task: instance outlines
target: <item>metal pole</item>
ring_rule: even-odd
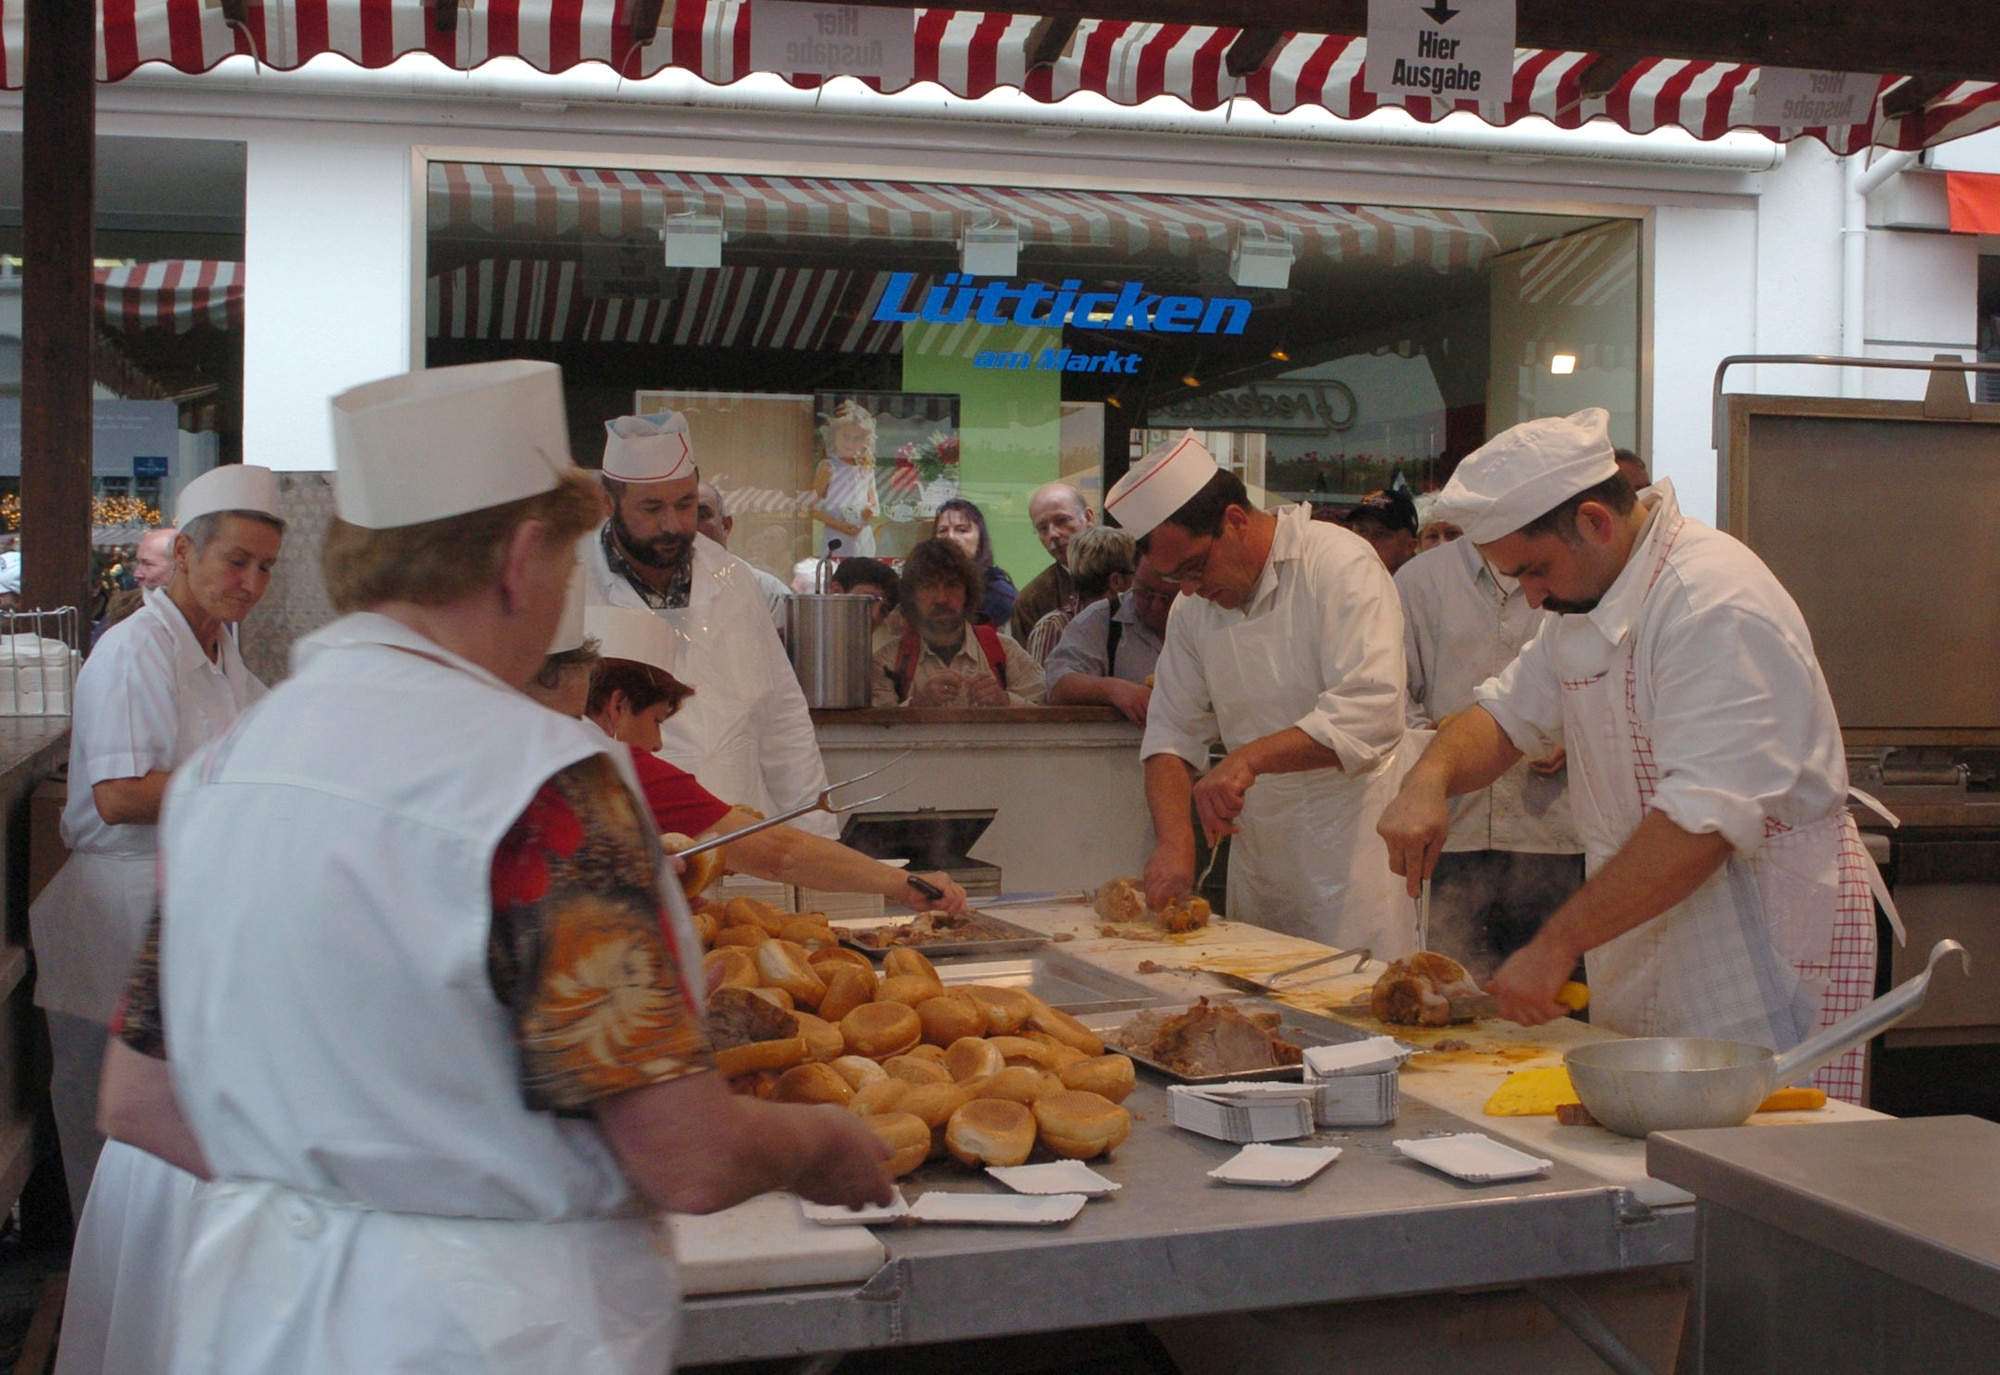
[[[94,195],[96,5],[75,0],[28,0],[23,116],[24,149],[24,238],[21,499],[24,607],[50,609],[71,604],[89,617],[92,450],[92,238]]]
[[[1588,1304],[1567,1285],[1556,1281],[1542,1281],[1528,1284],[1526,1290],[1553,1313],[1569,1330],[1618,1375],[1653,1375],[1652,1370],[1611,1330]]]

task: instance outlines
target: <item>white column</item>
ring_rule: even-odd
[[[330,470],[333,465],[326,403],[329,396],[355,384],[410,369],[411,301],[410,144],[406,135],[361,126],[284,122],[257,123],[249,137],[246,180],[246,256],[243,459],[281,470]]]
[[[1654,476],[1672,478],[1683,512],[1705,522],[1714,522],[1716,509],[1716,454],[1711,442],[1711,395],[1716,367],[1724,356],[1757,352],[1757,216],[1751,207],[1714,209],[1662,206],[1656,217],[1654,306],[1652,322],[1651,469]],[[1756,386],[1756,369],[1746,367],[1730,373],[1730,387],[1742,391]]]

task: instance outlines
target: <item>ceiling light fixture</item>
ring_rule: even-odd
[[[1289,353],[1282,348],[1275,348],[1270,351],[1269,357],[1274,360],[1281,362],[1289,363],[1291,360]]]
[[[959,241],[960,253],[960,270],[968,276],[1011,277],[1017,273],[1021,242],[1019,230],[1012,222],[1000,223],[990,221],[976,225],[969,225],[963,230]]]
[[[1570,375],[1574,373],[1577,365],[1577,358],[1575,354],[1567,353],[1559,353],[1552,356],[1550,363],[1550,370],[1553,375]]]
[[[1182,376],[1180,380],[1182,384],[1190,388],[1199,388],[1201,385],[1199,378],[1191,373]]]

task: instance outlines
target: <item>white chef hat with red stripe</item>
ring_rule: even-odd
[[[656,415],[619,417],[606,423],[607,434],[603,462],[604,475],[629,483],[647,483],[692,478],[697,472],[687,419],[681,412],[671,411]]]
[[[1106,498],[1105,512],[1136,538],[1145,536],[1187,504],[1220,470],[1209,450],[1188,430],[1177,440],[1158,447],[1133,464],[1126,474],[1115,484]]]

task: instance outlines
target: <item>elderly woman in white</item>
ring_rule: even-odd
[[[147,595],[142,608],[107,632],[88,658],[77,683],[63,834],[72,856],[30,909],[38,972],[36,1000],[48,1013],[54,1061],[51,1090],[72,1206],[80,1219],[58,1370],[67,1375],[98,1371],[162,1369],[164,1316],[182,1204],[194,1178],[137,1149],[105,1141],[96,1128],[97,1089],[108,1028],[155,900],[155,847],[162,796],[175,767],[223,731],[266,690],[242,663],[233,631],[267,589],[284,532],[272,470],[252,465],[227,465],[190,482],[178,502],[171,581]]]

